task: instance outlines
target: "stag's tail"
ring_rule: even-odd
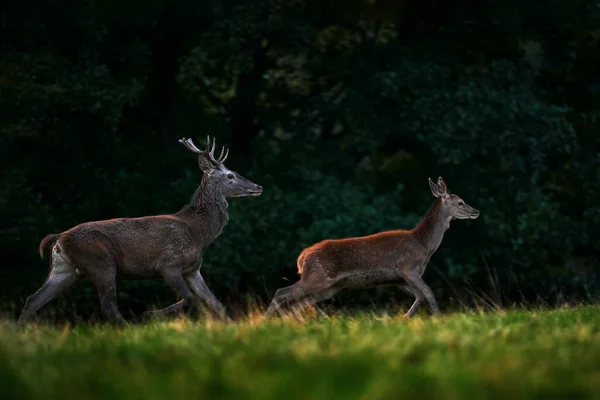
[[[47,246],[50,244],[54,243],[60,235],[61,234],[49,234],[42,239],[39,246],[39,253],[41,258],[43,259],[44,257],[44,252]]]

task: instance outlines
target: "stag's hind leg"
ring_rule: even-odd
[[[106,271],[100,274],[96,273],[90,274],[90,278],[95,286],[99,297],[101,311],[104,317],[111,322],[118,325],[122,325],[126,324],[126,321],[120,312],[118,307],[116,281],[116,264],[106,264]]]
[[[117,325],[123,325],[127,323],[123,317],[118,308],[116,283],[117,265],[114,254],[115,250],[109,237],[97,231],[87,231],[85,237],[85,242],[81,241],[78,237],[66,237],[65,244],[68,253],[74,264],[88,276],[96,288],[100,303],[101,314],[110,322]],[[68,250],[73,247],[73,252]]]
[[[58,243],[53,247],[50,271],[49,275],[42,287],[33,294],[27,298],[26,303],[17,322],[21,323],[26,322],[33,314],[63,291],[67,289],[80,278],[76,270],[64,257]]]

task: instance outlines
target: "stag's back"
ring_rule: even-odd
[[[150,277],[158,275],[158,270],[166,261],[175,259],[184,264],[193,264],[195,259],[199,258],[199,251],[190,230],[184,220],[170,215],[153,216],[130,218],[119,218],[107,220],[86,222],[75,226],[60,235],[61,247],[72,260],[91,259],[101,254],[110,254],[114,260],[119,270],[127,275],[136,275]]]

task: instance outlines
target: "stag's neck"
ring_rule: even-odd
[[[190,202],[179,211],[176,215],[191,220],[193,226],[197,227],[200,238],[204,241],[206,246],[219,236],[228,221],[228,203],[225,197],[219,189],[213,186],[209,180],[203,179],[200,185],[195,192]]]
[[[444,235],[450,226],[451,216],[445,214],[442,205],[442,200],[438,198],[419,224],[413,229],[413,234],[417,239],[427,250],[431,254],[437,250],[441,243]]]

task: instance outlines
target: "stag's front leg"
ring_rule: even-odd
[[[174,313],[189,312],[192,308],[197,308],[198,304],[196,297],[192,291],[188,286],[180,270],[178,269],[169,269],[162,272],[163,277],[165,281],[177,294],[183,298],[182,300],[163,309],[146,311],[141,315],[140,319],[144,320],[153,317],[163,317],[169,314]]]
[[[223,306],[214,295],[207,286],[201,275],[199,270],[198,270],[185,277],[185,279],[191,289],[194,293],[196,295],[209,306],[211,310],[222,318],[231,321],[231,318],[227,314]]]
[[[161,318],[173,313],[180,313],[184,311],[184,301],[183,299],[171,305],[161,309],[155,310],[150,310],[143,312],[139,318],[139,320],[146,320],[154,318]]]

